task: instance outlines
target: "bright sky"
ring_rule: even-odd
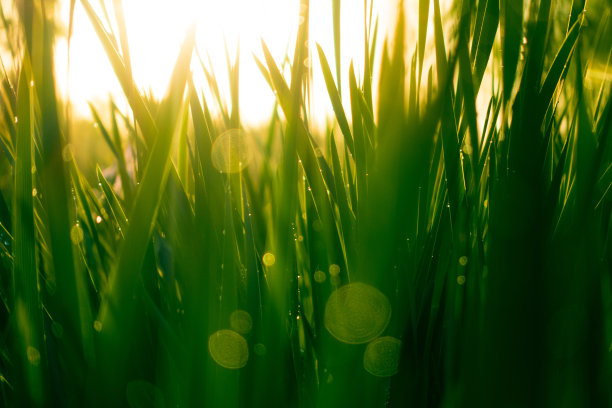
[[[197,23],[197,48],[202,56],[209,55],[222,86],[227,84],[224,44],[226,42],[233,59],[239,38],[241,55],[240,76],[240,93],[241,115],[244,122],[255,123],[268,120],[273,106],[274,96],[254,62],[252,55],[256,54],[262,61],[261,38],[265,41],[279,64],[287,51],[293,49],[298,20],[299,0],[124,0],[124,6],[134,77],[139,87],[161,97],[164,93],[188,25],[195,19]],[[89,116],[87,101],[92,101],[97,105],[106,105],[110,94],[120,106],[125,106],[121,89],[96,35],[79,1],[76,2],[70,68],[67,72],[67,50],[65,38],[58,43],[56,49],[56,75],[61,94],[69,92],[73,107],[77,113]],[[332,111],[322,78],[314,41],[323,47],[334,72],[331,0],[310,0],[310,32],[313,55],[314,79],[312,113],[321,119]],[[358,72],[363,58],[363,0],[343,0],[341,11],[343,88],[351,59],[355,59]],[[374,14],[380,16],[382,30],[380,37],[391,28],[395,18],[396,0],[374,0]],[[409,31],[416,31],[417,0],[406,0]],[[60,0],[60,13],[67,26],[70,0]],[[192,68],[197,81],[203,81],[198,59],[194,54]],[[112,20],[112,0],[105,2]],[[100,5],[97,0],[89,0],[95,8]]]

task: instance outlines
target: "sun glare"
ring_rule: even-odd
[[[197,24],[197,52],[192,61],[194,81],[205,89],[205,77],[200,63],[215,71],[222,95],[229,95],[226,50],[232,61],[240,50],[240,110],[243,121],[247,123],[261,123],[270,117],[274,96],[255,63],[253,55],[262,58],[261,41],[265,42],[279,65],[287,54],[291,55],[299,22],[299,0],[132,0],[123,2],[133,75],[138,87],[158,97],[163,97],[185,32],[193,21]],[[56,46],[56,74],[60,92],[64,97],[69,96],[76,114],[89,115],[87,101],[104,107],[111,96],[120,107],[127,107],[122,91],[97,37],[81,5],[77,1],[74,14],[74,25],[70,48],[70,65],[66,40],[63,36]],[[332,112],[316,56],[315,43],[320,44],[326,53],[333,72],[335,73],[331,1],[326,0],[312,0],[310,4],[310,44],[314,86],[311,90],[311,113],[314,118],[323,119]],[[341,63],[343,87],[351,61],[355,64],[357,75],[361,74],[363,65],[364,7],[363,1],[343,1],[341,5]],[[373,1],[373,15],[380,18],[379,40],[389,31],[395,19],[395,0]],[[70,14],[70,0],[60,0],[60,18],[67,28]],[[405,1],[409,15],[408,22],[416,15],[417,0]],[[107,13],[114,23],[113,2],[106,1]],[[106,15],[99,2],[91,2],[100,17]],[[346,91],[342,97],[348,102]]]

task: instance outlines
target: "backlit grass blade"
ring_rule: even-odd
[[[336,82],[338,85],[338,94],[341,95],[341,37],[341,0],[332,0],[332,18],[334,47],[334,51],[336,70]]]
[[[358,199],[364,202],[367,195],[367,185],[366,176],[368,164],[367,163],[366,149],[360,105],[359,101],[361,92],[357,85],[352,63],[349,69],[349,82],[351,101],[352,120],[354,140],[355,142],[355,162],[358,192]]]
[[[523,36],[523,0],[500,0],[500,24],[502,48],[503,74],[503,97],[506,102],[511,98],[514,85],[516,72],[519,59],[520,48]]]
[[[44,400],[44,382],[41,360],[45,355],[42,327],[42,310],[38,288],[38,275],[36,261],[36,241],[33,210],[33,184],[31,168],[32,167],[31,90],[29,86],[31,76],[28,66],[29,62],[26,55],[19,77],[18,88],[17,126],[16,145],[15,178],[14,229],[13,261],[14,303],[16,323],[18,330],[15,340],[17,345],[18,363],[22,369],[17,383],[27,387],[29,391],[19,390],[23,396],[29,395],[30,400],[23,400],[24,404],[41,404]]]
[[[128,220],[122,207],[115,193],[102,173],[102,170],[97,166],[96,171],[98,182],[107,201],[111,210],[114,219],[117,224],[119,232],[122,238],[125,238],[125,234],[127,230],[128,224]]]
[[[438,84],[442,84],[446,81],[448,66],[446,52],[446,46],[445,44],[443,27],[441,19],[439,0],[433,0],[434,4],[434,35],[436,58],[436,64]]]
[[[119,341],[119,335],[129,329],[129,323],[135,311],[133,303],[129,300],[135,289],[149,244],[162,191],[169,172],[169,153],[180,110],[183,104],[183,96],[188,76],[195,36],[195,27],[191,27],[179,54],[167,95],[162,104],[158,117],[158,126],[159,132],[153,146],[130,212],[130,223],[115,268],[109,276],[108,289],[98,317],[101,327],[102,361],[112,355],[125,357],[129,345]],[[112,387],[103,397],[110,402],[115,401],[122,396],[121,384],[124,380],[122,376],[117,376],[112,383]],[[117,309],[118,305],[127,305],[121,310]],[[104,365],[104,371],[110,370],[110,366]]]
[[[499,2],[496,0],[485,0],[479,2],[479,7],[483,4],[485,8],[482,25],[476,27],[476,32],[474,36],[476,47],[475,49],[473,44],[471,51],[473,55],[473,64],[475,88],[477,94],[487,66],[489,62],[495,39],[499,23]]]
[[[353,140],[345,113],[343,108],[339,91],[336,88],[329,65],[322,49],[318,43],[317,48],[320,62],[329,97],[333,107],[336,119],[344,137],[345,142],[351,154],[355,154],[353,144]]]
[[[95,123],[108,146],[115,157],[119,158],[119,151],[120,145],[119,147],[115,145],[114,140],[111,140],[111,137],[101,120],[94,106],[90,102],[89,104],[90,110]]]
[[[540,117],[544,115],[545,112],[553,101],[553,96],[559,84],[567,65],[579,35],[581,27],[581,21],[577,21],[569,32],[562,45],[556,55],[543,83],[539,94],[538,111],[536,117]]]
[[[333,211],[327,193],[327,188],[326,183],[323,177],[327,172],[322,172],[312,139],[309,134],[303,122],[300,121],[297,125],[297,135],[296,148],[307,178],[310,184],[320,217],[325,228],[327,244],[329,245],[330,253],[334,257],[341,253],[338,234],[337,230],[333,226],[335,225]],[[291,93],[276,64],[272,56],[266,46],[262,44],[264,53],[270,74],[280,105],[286,116],[290,114]],[[343,263],[338,259],[330,261],[337,263]]]
[[[108,33],[107,33],[88,0],[80,0],[83,6],[103,47],[126,96],[138,123],[141,127],[144,135],[147,140],[153,140],[157,134],[157,129],[152,117],[139,93],[136,88],[130,73],[127,70],[122,58],[111,39]]]
[[[417,41],[418,45],[418,69],[417,82],[420,86],[421,81],[424,59],[425,52],[426,46],[426,36],[428,27],[429,15],[430,0],[419,0],[419,8],[418,12],[419,16],[418,21],[418,37]]]

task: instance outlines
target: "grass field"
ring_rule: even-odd
[[[256,132],[241,122],[238,60],[214,61],[205,85],[193,81],[192,60],[196,60],[195,26],[188,30],[164,98],[157,100],[135,86],[120,0],[106,2],[112,12],[99,14],[89,0],[71,1],[85,10],[128,101],[129,112],[111,105],[105,113],[91,105],[90,126],[112,154],[112,161],[94,156],[84,162],[71,147],[80,135],[66,102],[57,97],[53,44],[58,32],[53,2],[26,0],[2,3],[4,53],[0,109],[0,406],[214,407],[612,407],[612,27],[608,0],[458,0],[442,15],[439,0],[419,0],[418,10],[400,10],[394,33],[383,41],[370,1],[365,0],[364,60],[356,68],[340,66],[340,0],[328,1],[334,24],[334,50],[309,42],[309,0],[303,0],[295,19],[298,34],[285,60],[275,60],[264,42],[255,59],[277,101],[268,123]],[[322,73],[334,114],[324,132],[315,131],[322,118],[309,117],[313,71]],[[417,39],[406,38],[404,12],[418,16]],[[228,72],[230,93],[222,95],[215,72]]]

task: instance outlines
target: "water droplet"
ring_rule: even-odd
[[[457,284],[462,285],[464,285],[466,280],[466,277],[464,275],[461,275],[457,276]]]
[[[336,264],[331,264],[329,267],[329,272],[330,276],[338,276],[340,273],[340,267]]]
[[[14,118],[14,123],[17,124],[18,122],[18,118],[16,115]]]
[[[332,336],[343,342],[351,344],[359,344],[368,342],[377,337],[386,329],[391,317],[391,304],[384,294],[372,286],[358,282],[345,285],[334,291],[330,296],[325,306],[324,319],[325,326]]]
[[[320,270],[316,270],[314,274],[314,280],[319,283],[323,283],[325,281],[327,277],[326,273]]]
[[[96,320],[93,324],[94,330],[98,332],[101,332],[102,328],[102,323],[100,321]]]
[[[32,197],[36,197],[38,192],[37,193],[37,189],[35,188],[33,188],[32,191]]]
[[[267,349],[266,346],[262,343],[257,343],[256,345],[255,343],[254,350],[255,354],[259,356],[263,356],[267,353]]]
[[[99,224],[101,223],[103,219],[102,218],[102,217],[98,215],[96,218],[96,223]]]
[[[72,158],[71,144],[66,144],[63,149],[62,152],[62,157],[65,162],[69,162]]]
[[[211,152],[211,159],[214,167],[221,172],[226,173],[234,173],[242,171],[248,165],[250,158],[247,138],[243,131],[237,129],[233,129],[225,132],[218,136],[214,142]]]
[[[466,256],[461,256],[459,259],[459,264],[462,266],[466,266],[468,262],[468,257]]]
[[[41,358],[39,350],[34,347],[28,345],[27,350],[27,356],[28,360],[32,365],[37,366],[40,364],[40,360]]]
[[[273,266],[275,263],[275,258],[274,254],[268,252],[264,254],[262,259],[264,264],[265,265],[269,267]]]
[[[72,227],[70,232],[71,240],[74,245],[76,245],[80,244],[83,239],[83,231],[79,224],[77,223]]]
[[[378,377],[389,377],[397,373],[401,348],[401,341],[396,338],[387,336],[376,339],[368,345],[364,354],[364,358],[363,362],[365,370],[371,374]]]
[[[234,331],[224,329],[213,333],[209,338],[208,346],[210,355],[217,364],[228,369],[238,369],[244,367],[248,361],[249,355],[247,342],[241,335]]]
[[[230,325],[233,330],[241,334],[246,334],[250,332],[253,324],[251,315],[247,311],[241,310],[237,310],[232,312],[230,316]]]

